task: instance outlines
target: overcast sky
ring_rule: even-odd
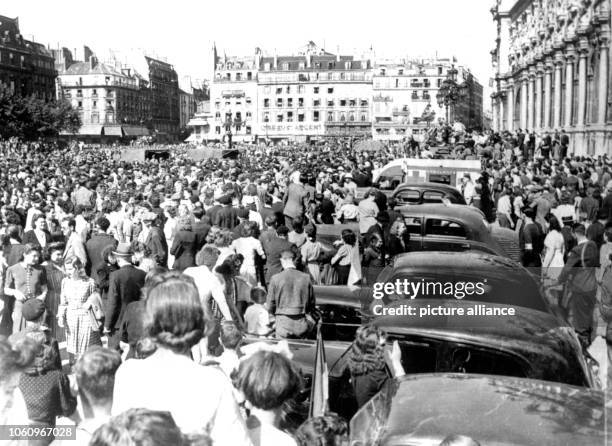
[[[209,77],[211,68],[210,49],[214,40],[221,55],[224,51],[229,55],[251,55],[256,45],[268,53],[291,54],[311,40],[334,54],[338,47],[343,54],[352,54],[355,47],[360,52],[372,46],[378,56],[433,56],[437,51],[440,56],[456,56],[459,62],[471,69],[486,89],[491,75],[489,51],[494,47],[495,29],[489,10],[494,0],[303,0],[176,0],[172,1],[146,0],[106,0],[100,3],[81,0],[0,0],[0,15],[19,17],[21,32],[26,37],[33,36],[37,42],[74,48],[87,44],[94,52],[113,47],[148,48],[173,63],[179,74],[202,78]]]

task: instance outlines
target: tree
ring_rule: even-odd
[[[14,94],[4,86],[0,91],[0,137],[5,138],[16,137],[26,140],[35,140],[41,138],[57,136],[62,131],[67,131],[71,133],[76,133],[81,125],[81,121],[78,113],[69,102],[63,100],[56,102],[46,102],[33,96],[23,97]]]

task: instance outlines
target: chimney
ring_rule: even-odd
[[[90,69],[94,69],[98,62],[96,57],[92,55],[89,58]]]

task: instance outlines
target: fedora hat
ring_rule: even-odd
[[[133,255],[133,251],[130,243],[119,243],[116,249],[117,250],[112,251],[113,256],[124,257],[130,257]]]

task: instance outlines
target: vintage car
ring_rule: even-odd
[[[468,206],[448,204],[421,204],[400,206],[395,208],[404,218],[410,236],[409,251],[468,251],[473,250],[508,257],[508,255],[500,243],[493,237],[481,213],[478,209]],[[359,234],[359,223],[351,223],[347,224],[317,224],[317,239],[329,246],[339,239],[343,229],[350,229]]]
[[[514,307],[514,316],[480,317],[423,317],[373,316],[354,294],[353,300],[345,301],[338,297],[317,297],[322,317],[322,330],[330,383],[329,395],[330,409],[347,418],[351,417],[357,410],[347,362],[348,352],[356,330],[363,322],[371,322],[387,332],[389,342],[398,341],[402,354],[402,363],[407,374],[462,372],[538,379],[586,387],[596,386],[574,331],[553,315],[527,308]],[[311,380],[316,350],[316,340],[312,339],[289,340],[290,348],[305,377],[308,386]],[[428,306],[437,306],[449,309],[465,307],[476,302],[441,299],[415,299],[407,302],[417,313]],[[398,308],[406,304],[406,300],[389,303],[388,308]],[[247,336],[246,343],[259,342],[263,339]],[[489,308],[508,308],[508,305],[488,304]],[[279,341],[268,339],[262,342],[274,343]]]
[[[469,437],[483,445],[524,446],[592,445],[597,446],[606,444],[604,398],[603,392],[562,384],[522,378],[511,378],[487,375],[457,374],[424,374],[406,376],[396,380],[389,380],[380,392],[358,411],[350,423],[350,446],[378,445],[383,446],[438,446],[449,434],[460,434]]]
[[[391,196],[395,199],[398,205],[412,205],[433,203],[431,204],[441,203],[445,200],[453,204],[466,205],[465,199],[458,189],[452,186],[439,183],[427,182],[408,182],[399,185],[393,192]]]

